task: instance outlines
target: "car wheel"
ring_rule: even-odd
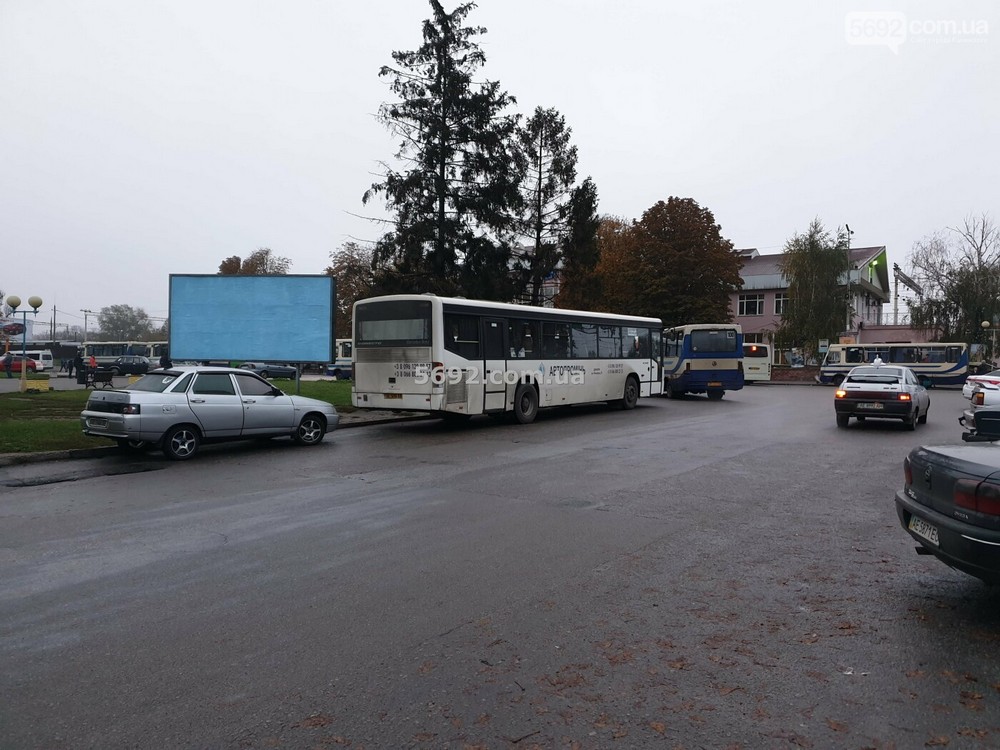
[[[537,415],[538,407],[538,394],[533,385],[523,383],[518,385],[515,394],[513,408],[515,417],[520,424],[527,424],[532,423]]]
[[[259,374],[260,374],[260,376],[266,379],[269,378],[269,372],[266,370],[262,370]]]
[[[118,449],[124,453],[141,453],[148,449],[149,445],[146,441],[125,439],[118,439],[117,442]]]
[[[908,417],[904,419],[904,424],[908,430],[913,431],[915,430],[917,421],[917,412],[913,411]]]
[[[837,413],[836,418],[838,428],[845,428],[848,426],[850,417],[848,414],[843,414]]]
[[[711,390],[706,393],[709,400],[721,400],[724,395],[724,391],[720,390]]]
[[[621,409],[628,410],[634,409],[639,398],[639,385],[637,379],[631,376],[626,379],[623,396],[620,402]]]
[[[121,371],[116,367],[111,368],[112,377],[117,377],[121,375]]]
[[[168,430],[162,441],[162,450],[167,457],[172,460],[187,460],[194,456],[198,450],[200,439],[199,435],[195,429],[188,425],[178,425]]]
[[[293,439],[298,443],[304,445],[315,445],[322,441],[326,431],[326,422],[322,417],[316,414],[307,414],[300,422],[294,434]]]

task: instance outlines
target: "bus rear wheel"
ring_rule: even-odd
[[[538,394],[534,387],[530,384],[521,383],[517,387],[514,398],[513,409],[516,420],[521,424],[528,424],[534,421],[538,411]]]

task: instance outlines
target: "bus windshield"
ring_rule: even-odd
[[[431,302],[420,300],[393,300],[358,306],[356,313],[357,318],[355,322],[356,334],[355,345],[363,347],[431,346]]]
[[[737,338],[735,329],[730,328],[726,329],[693,329],[690,334],[692,351],[703,353],[713,352],[730,353],[737,351]]]

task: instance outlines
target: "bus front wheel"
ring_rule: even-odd
[[[530,384],[522,383],[517,386],[514,398],[513,409],[516,420],[521,424],[528,424],[534,421],[538,411],[538,394],[534,387]]]
[[[623,396],[620,402],[621,408],[625,410],[629,410],[634,409],[639,398],[639,387],[637,379],[633,377],[628,377],[625,384]]]
[[[836,387],[840,387],[844,380],[844,374],[835,374],[832,379],[832,384]]]

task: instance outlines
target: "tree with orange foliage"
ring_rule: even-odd
[[[743,287],[739,273],[742,263],[731,242],[723,237],[712,213],[692,199],[671,197],[648,208],[639,220],[629,224],[618,218],[604,220],[597,234],[601,257],[597,267],[603,291],[599,309],[629,314],[660,317],[666,327],[693,323],[718,323],[731,321],[730,295]]]

